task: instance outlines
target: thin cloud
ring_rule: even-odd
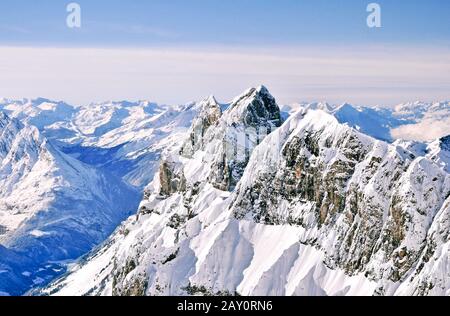
[[[226,48],[212,49],[207,47],[187,48],[182,47],[134,49],[52,48],[1,47],[0,52],[0,71],[4,74],[0,79],[0,96],[21,98],[41,96],[81,104],[112,99],[149,99],[162,103],[176,104],[185,103],[214,93],[221,101],[228,101],[247,87],[266,84],[282,105],[302,101],[327,101],[333,103],[347,102],[368,105],[394,105],[402,102],[419,100],[434,101],[450,99],[450,54],[441,51],[408,49],[399,54],[401,48],[391,52],[348,48],[344,49],[330,48],[255,49],[249,48],[236,49]]]
[[[437,120],[427,119],[417,124],[407,125],[394,129],[391,133],[394,138],[397,139],[424,141],[426,142],[431,141],[450,135],[450,117],[442,120]]]

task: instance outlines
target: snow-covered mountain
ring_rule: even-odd
[[[354,117],[352,108],[345,106],[338,109],[323,105],[319,107],[303,107],[288,118],[282,114],[275,100],[264,86],[247,91],[224,108],[211,97],[198,104],[198,114],[187,133],[179,134],[166,144],[158,173],[146,190],[138,212],[119,227],[104,245],[73,266],[66,276],[32,294],[71,295],[178,295],[182,294],[251,295],[450,295],[450,175],[448,171],[448,137],[431,144],[404,142],[388,143],[363,134],[369,127],[352,128],[350,122],[343,124],[335,117]],[[366,113],[378,124],[382,112]],[[411,121],[415,119],[406,115],[394,119]],[[384,123],[395,125],[390,116]],[[365,123],[362,115],[358,122]]]
[[[432,143],[427,147],[426,151],[427,157],[434,161],[443,168],[446,172],[450,173],[450,135],[437,140]]]
[[[109,102],[93,104],[86,106],[72,106],[65,103],[41,99],[16,101],[6,100],[0,103],[0,109],[9,115],[31,125],[36,126],[46,138],[57,144],[62,151],[83,162],[119,177],[139,189],[143,189],[151,180],[157,170],[161,151],[174,134],[186,132],[197,112],[198,105],[192,104],[179,107],[161,106],[147,101],[133,102]]]
[[[332,105],[325,103],[302,103],[284,107],[284,111],[292,114],[301,109],[322,110],[334,116],[340,123],[347,124],[351,127],[363,133],[371,136],[377,139],[392,142],[398,139],[422,141],[426,142],[450,135],[450,102],[436,102],[432,103],[418,102],[399,104],[393,108],[381,107],[369,108],[371,107],[356,106],[346,103],[340,106]]]
[[[23,122],[37,127],[44,136],[59,146],[61,150],[77,159],[115,175],[141,190],[150,182],[158,168],[161,152],[168,144],[167,140],[174,135],[185,133],[189,127],[200,106],[194,103],[179,107],[160,105],[147,101],[131,102],[127,101],[96,103],[85,106],[74,106],[63,103],[40,98],[33,100],[25,99],[20,101],[6,100],[0,101],[0,110]],[[450,102],[439,102],[433,103],[413,102],[399,105],[393,108],[370,108],[345,104],[338,106],[325,103],[304,103],[283,107],[282,117],[285,119],[301,108],[314,109],[321,109],[335,116],[339,122],[347,124],[363,133],[378,139],[391,142],[399,138],[413,140],[432,141],[450,134]],[[228,105],[219,105],[222,109]]]
[[[2,246],[0,260],[0,293],[20,294],[31,286],[45,282],[62,271],[56,262],[69,259],[76,259],[104,240],[116,227],[134,211],[139,201],[140,193],[117,177],[93,168],[63,153],[43,136],[36,127],[28,125],[28,116],[25,125],[0,111],[0,242]]]

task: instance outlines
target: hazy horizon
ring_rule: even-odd
[[[386,50],[355,48],[351,50],[324,48],[291,48],[273,50],[264,48],[258,50],[245,48],[240,50],[200,48],[179,49],[175,48],[142,49],[112,48],[104,49],[92,48],[1,47],[0,52],[0,69],[9,75],[0,78],[0,97],[15,99],[42,97],[80,105],[111,100],[148,100],[163,104],[176,105],[198,100],[212,94],[225,103],[249,87],[265,84],[282,105],[300,102],[327,102],[335,104],[348,103],[370,106],[391,106],[401,103],[420,100],[425,102],[450,100],[450,54],[443,50],[408,51],[403,53],[401,48],[390,48],[390,54]]]
[[[4,75],[0,80],[0,96],[8,98],[43,97],[80,105],[108,100],[150,100],[164,104],[184,104],[212,94],[225,103],[249,87],[265,84],[281,104],[308,102],[349,103],[368,106],[388,106],[418,100],[429,102],[450,99],[450,21],[448,17],[450,2],[441,0],[421,1],[376,1],[381,7],[381,28],[368,28],[367,21],[369,0],[328,1],[285,0],[281,1],[255,0],[225,2],[217,0],[166,1],[158,0],[149,1],[131,0],[124,3],[117,0],[76,0],[81,8],[81,28],[69,28],[66,24],[68,1],[33,0],[1,1],[0,6],[3,16],[0,26],[0,69]]]

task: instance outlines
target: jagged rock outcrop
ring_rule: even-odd
[[[423,157],[417,158],[410,152],[370,138],[339,124],[332,117],[310,112],[294,124],[295,116],[282,129],[269,136],[255,152],[240,184],[237,188],[232,206],[235,216],[239,219],[250,217],[260,223],[271,225],[298,225],[315,233],[302,241],[326,252],[328,266],[343,269],[350,274],[364,272],[367,277],[376,280],[386,278],[393,282],[404,281],[424,250],[429,229],[450,189],[450,177],[439,166]],[[260,157],[265,157],[266,161],[272,162],[261,167]]]
[[[209,128],[214,125],[218,122],[222,115],[222,111],[221,107],[217,102],[213,95],[199,103],[199,113],[194,119],[189,134],[190,134],[189,138],[185,143],[181,150],[181,154],[185,156],[190,157],[198,150],[204,147],[208,141],[205,136]]]
[[[425,246],[418,260],[414,270],[410,273],[410,277],[406,279],[405,283],[400,286],[396,293],[402,295],[418,295],[423,296],[427,295],[440,296],[444,295],[449,297],[450,293],[450,260],[449,256],[450,252],[450,200],[448,197],[443,206],[436,216],[430,229],[426,241]]]
[[[185,143],[180,151],[182,156],[190,159],[197,158],[209,167],[207,179],[213,186],[221,190],[228,191],[233,190],[243,173],[252,151],[265,137],[282,124],[280,110],[274,98],[265,87],[260,87],[250,89],[234,100],[223,113],[221,107],[213,97],[209,97],[200,103],[200,110],[198,115],[194,120],[189,133],[190,137]]]

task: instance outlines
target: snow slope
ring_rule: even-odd
[[[198,105],[192,104],[178,107],[162,106],[147,101],[133,102],[113,102],[97,103],[86,106],[73,106],[40,98],[42,99],[17,101],[5,100],[0,104],[0,109],[12,117],[16,118],[25,123],[37,127],[44,136],[55,144],[60,150],[85,163],[119,177],[140,190],[150,182],[157,170],[161,152],[172,135],[186,132],[197,112]]]
[[[158,174],[147,188],[138,213],[120,226],[104,245],[73,266],[68,274],[45,288],[35,290],[32,294],[53,295],[181,295],[185,294],[248,295],[450,295],[449,235],[450,175],[439,157],[446,139],[428,151],[406,144],[390,144],[360,133],[322,110],[302,109],[285,121],[274,99],[264,87],[247,90],[224,111],[212,97],[205,101],[189,132],[183,138],[174,140],[164,153]]]
[[[4,255],[0,256],[0,291],[12,294],[20,294],[34,284],[42,283],[61,272],[61,268],[55,268],[53,262],[76,258],[85,253],[101,242],[136,208],[140,194],[133,188],[114,176],[94,169],[62,153],[39,133],[38,128],[25,125],[0,112],[0,241]]]

